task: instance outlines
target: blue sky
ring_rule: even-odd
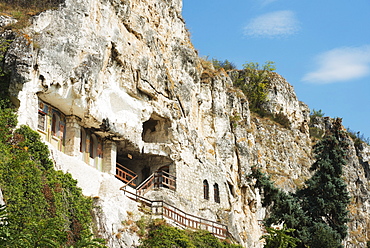
[[[359,131],[366,137],[370,137],[370,0],[347,1],[329,0],[322,1],[314,0],[232,0],[225,1],[214,0],[183,0],[183,16],[190,31],[193,44],[201,56],[222,60],[226,59],[236,64],[239,69],[246,62],[256,62],[263,64],[267,61],[274,61],[278,72],[294,87],[299,99],[307,104],[311,109],[322,110],[327,116],[343,118],[343,124],[355,131]]]

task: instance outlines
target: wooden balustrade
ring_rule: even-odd
[[[176,188],[176,177],[164,171],[159,171],[154,173],[136,188],[137,194],[141,196],[142,196],[151,189],[154,188],[158,188],[162,187],[172,189],[170,190],[175,190]]]
[[[176,188],[176,177],[164,171],[159,171],[155,173],[154,174],[154,184],[156,188],[163,187],[168,188],[172,190],[175,190]]]
[[[134,182],[137,176],[134,172],[117,163],[116,172],[116,177],[127,183],[125,186],[120,188],[126,193],[131,194],[130,199],[142,202],[151,207],[153,215],[160,215],[163,217],[173,221],[177,225],[182,228],[200,229],[209,231],[209,232],[222,239],[226,238],[228,232],[227,230],[227,226],[217,222],[212,221],[188,214],[181,210],[163,201],[152,201],[142,196],[152,188],[165,187],[175,191],[176,187],[176,177],[164,171],[159,171],[154,173],[139,185],[136,188],[136,193],[129,192],[125,188],[126,185],[136,186]]]
[[[130,170],[122,165],[118,163],[116,163],[116,174],[115,176],[122,181],[129,184],[130,185],[134,187],[136,187],[135,180],[137,177],[136,173]]]
[[[147,192],[154,187],[154,182],[153,184],[154,178],[154,174],[153,174],[149,177],[139,185],[136,189],[137,194],[141,196],[142,196]]]
[[[196,230],[206,230],[221,239],[225,239],[228,234],[228,230],[226,225],[213,221],[198,217],[194,215],[188,214],[181,210],[163,201],[153,201],[136,194],[123,189],[125,193],[130,194],[129,198],[133,200],[142,202],[151,208],[153,215],[159,215],[172,221],[179,227],[184,229],[188,228]]]
[[[181,210],[165,202],[161,201],[153,201],[153,203],[159,203],[156,205],[152,205],[153,212],[160,212],[162,216],[174,221],[177,225],[183,228],[199,229],[208,231],[216,236],[220,238],[226,238],[227,232],[227,226],[217,222],[205,219],[189,214],[188,214]]]

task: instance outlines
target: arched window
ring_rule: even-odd
[[[205,180],[203,181],[204,193],[204,199],[209,200],[209,185],[207,180]]]
[[[220,203],[219,188],[218,184],[216,183],[213,185],[214,189],[214,200],[216,203]]]

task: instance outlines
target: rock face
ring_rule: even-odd
[[[68,0],[58,9],[44,12],[34,18],[32,24],[12,44],[7,54],[6,65],[11,74],[11,94],[18,104],[19,122],[39,131],[50,145],[57,169],[69,172],[77,179],[84,193],[95,198],[100,210],[96,214],[96,223],[99,235],[107,239],[110,247],[134,247],[138,242],[138,237],[132,234],[131,229],[121,223],[139,219],[142,213],[138,211],[138,206],[119,189],[125,184],[115,178],[117,161],[138,175],[138,184],[160,168],[176,176],[176,190],[164,189],[148,192],[145,196],[152,199],[162,199],[188,213],[226,224],[233,239],[246,247],[262,247],[263,243],[259,239],[263,232],[261,223],[267,211],[261,207],[261,193],[247,177],[253,165],[258,165],[271,175],[278,186],[290,192],[300,186],[310,175],[309,168],[313,161],[311,140],[309,132],[309,108],[298,100],[293,89],[281,76],[276,74],[273,79],[266,108],[271,114],[282,114],[289,119],[290,127],[284,127],[266,118],[261,118],[249,112],[248,101],[242,93],[233,87],[229,76],[223,69],[216,71],[207,62],[200,59],[192,45],[181,14],[182,2],[178,0]],[[370,148],[364,145],[356,149],[353,144],[349,149],[349,162],[346,168],[346,178],[352,198],[350,230],[345,247],[365,247],[370,235],[369,167]],[[323,122],[317,124],[317,128],[325,130]],[[45,106],[53,110],[46,113]],[[55,136],[54,131],[61,135]]]

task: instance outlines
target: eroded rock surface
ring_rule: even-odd
[[[313,161],[311,139],[309,133],[309,108],[298,100],[292,86],[278,74],[274,75],[266,109],[272,114],[282,113],[290,122],[290,127],[285,127],[267,118],[261,118],[250,112],[247,99],[238,89],[233,88],[231,78],[222,69],[217,71],[199,58],[191,43],[187,29],[181,15],[182,2],[177,0],[67,0],[65,5],[56,10],[49,10],[35,17],[31,26],[24,31],[28,36],[18,36],[11,46],[6,58],[6,65],[11,74],[11,95],[19,101],[19,122],[38,130],[38,99],[50,104],[67,116],[73,116],[81,127],[88,128],[115,145],[110,155],[117,155],[117,160],[124,161],[132,167],[139,166],[144,180],[144,168],[151,172],[167,165],[170,173],[176,175],[176,192],[165,189],[149,192],[146,197],[160,198],[189,213],[226,224],[234,240],[247,247],[263,247],[259,239],[263,232],[261,223],[267,211],[261,207],[261,193],[247,177],[251,170],[251,166],[258,165],[271,175],[278,186],[290,192],[299,187],[310,175],[309,168]],[[114,170],[102,173],[79,160],[78,156],[68,156],[51,147],[57,168],[71,173],[78,180],[86,195],[95,197],[100,209],[96,214],[98,234],[107,239],[110,247],[133,247],[139,240],[124,223],[136,220],[142,215],[137,206],[120,189],[124,184],[113,176]],[[350,231],[345,247],[365,247],[370,234],[369,170],[370,148],[365,145],[356,150],[353,144],[350,148],[350,161],[346,168],[346,177],[352,197]],[[209,199],[204,199],[204,183],[205,179],[210,187]],[[214,201],[213,187],[218,184],[220,203]],[[325,131],[324,120],[316,126]]]

